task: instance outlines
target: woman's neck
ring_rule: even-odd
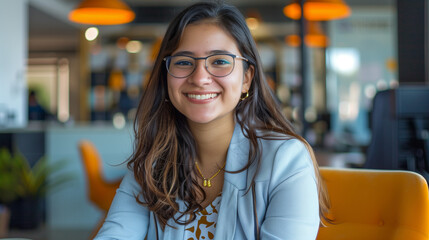
[[[197,144],[197,158],[199,165],[203,168],[212,168],[216,165],[218,166],[222,166],[226,158],[227,153],[228,149],[233,133],[235,125],[234,116],[231,114],[230,116],[226,116],[222,119],[205,124],[189,123],[190,128],[195,140]]]

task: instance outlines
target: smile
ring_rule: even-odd
[[[211,99],[216,97],[219,95],[216,93],[211,93],[209,94],[186,94],[188,98],[194,99],[201,100]]]

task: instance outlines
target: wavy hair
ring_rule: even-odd
[[[304,143],[311,155],[318,183],[320,214],[324,220],[329,206],[328,200],[311,146],[300,136],[296,133],[292,125],[282,114],[266,81],[257,48],[243,16],[237,8],[223,3],[207,2],[191,5],[178,14],[168,27],[162,42],[144,93],[140,101],[134,124],[135,140],[134,151],[129,160],[128,167],[133,170],[135,178],[141,188],[141,194],[135,198],[139,203],[144,205],[153,212],[164,230],[168,220],[173,218],[177,224],[187,224],[195,219],[195,211],[203,208],[196,200],[199,193],[206,197],[203,189],[191,175],[196,170],[193,163],[196,156],[196,143],[187,124],[186,117],[176,110],[168,100],[167,85],[167,70],[163,61],[164,57],[169,56],[178,46],[183,32],[187,25],[207,21],[216,24],[232,36],[236,43],[240,52],[254,67],[254,76],[249,91],[249,97],[239,102],[235,109],[236,119],[245,135],[249,139],[250,149],[248,163],[241,171],[245,170],[254,163],[259,166],[262,160],[261,155],[262,150],[258,144],[258,139],[278,139],[279,132],[287,138],[296,138]],[[181,211],[176,202],[177,198],[186,202],[186,209]],[[186,222],[180,219],[186,214],[190,214],[190,218]]]

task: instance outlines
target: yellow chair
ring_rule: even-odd
[[[351,169],[343,169],[321,168],[321,174],[326,184],[331,204],[329,215],[336,223],[327,225],[327,227],[320,227],[317,240],[429,240],[429,198],[427,181],[421,176],[413,172],[406,171]]]
[[[91,235],[91,240],[96,235],[99,229],[102,225],[109,209],[116,192],[116,189],[120,186],[121,179],[117,180],[113,182],[109,182],[105,180],[103,174],[102,163],[97,150],[93,143],[87,140],[83,140],[79,142],[79,149],[86,174],[87,180],[87,188],[88,196],[91,202],[96,205],[99,209],[103,211],[104,216],[99,222],[96,227],[93,231]]]

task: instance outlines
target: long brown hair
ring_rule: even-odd
[[[136,196],[136,200],[155,214],[162,227],[165,228],[168,220],[172,218],[179,224],[187,224],[195,219],[195,211],[203,208],[197,201],[199,194],[205,195],[204,191],[193,177],[191,173],[195,171],[194,162],[197,150],[195,141],[187,124],[186,117],[176,110],[168,100],[167,85],[167,71],[163,59],[171,54],[178,46],[182,33],[187,25],[205,20],[209,20],[222,28],[234,38],[240,52],[254,67],[254,76],[249,92],[249,97],[239,102],[236,108],[236,119],[250,143],[250,149],[248,163],[242,170],[246,169],[253,164],[261,164],[261,150],[258,144],[258,138],[270,139],[275,138],[281,133],[290,138],[297,138],[305,144],[312,158],[318,182],[320,214],[324,219],[328,208],[328,203],[325,190],[311,146],[300,136],[296,134],[291,123],[283,116],[276,103],[264,76],[260,59],[255,43],[243,17],[237,8],[223,3],[206,2],[193,4],[181,12],[170,24],[166,32],[144,93],[140,101],[134,125],[136,139],[133,153],[128,164],[129,168],[133,169],[136,181],[141,185],[141,196]],[[186,209],[180,211],[176,199],[180,199],[186,202]],[[186,222],[180,218],[187,214],[191,216]],[[178,212],[180,217],[175,217]]]

